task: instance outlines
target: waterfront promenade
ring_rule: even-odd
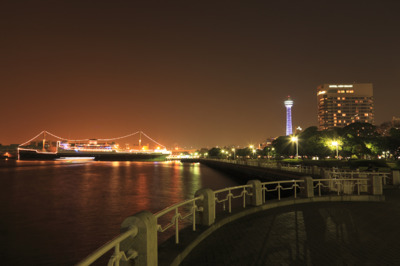
[[[135,260],[135,265],[312,265],[382,265],[397,265],[400,257],[397,253],[400,246],[398,242],[400,235],[397,222],[400,217],[400,175],[398,170],[384,173],[321,169],[317,167],[301,169],[296,167],[292,170],[298,173],[321,174],[324,178],[313,178],[305,176],[297,179],[262,182],[258,180],[249,180],[247,184],[213,191],[206,188],[197,190],[193,198],[171,206],[155,214],[145,211],[126,218],[121,227],[121,235],[84,260],[80,265],[87,265],[108,250],[115,248],[115,252],[110,261],[127,260]],[[169,229],[174,229],[175,235],[157,247],[158,233],[162,233]],[[252,169],[247,163],[242,170],[253,175],[265,170],[260,168],[259,164]],[[229,167],[233,163],[220,161],[223,167]],[[193,224],[186,227],[182,224],[183,219]],[[160,220],[164,217],[171,222],[166,223]],[[240,205],[234,207],[233,200]]]
[[[228,224],[220,228],[200,243],[186,258],[180,265],[342,265],[400,265],[400,229],[399,225],[400,217],[400,189],[384,189],[385,202],[337,202],[311,203],[295,205],[272,209],[254,214]],[[160,265],[164,264],[160,261]]]

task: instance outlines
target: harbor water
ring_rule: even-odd
[[[153,213],[180,201],[191,198],[198,189],[205,187],[215,189],[238,185],[237,181],[222,173],[198,163],[182,163],[178,161],[154,162],[102,162],[90,161],[86,162],[72,161],[10,161],[0,161],[0,233],[1,237],[0,258],[2,265],[73,265],[118,234],[120,225],[125,218],[142,210],[147,210]]]

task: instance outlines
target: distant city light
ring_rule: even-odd
[[[351,88],[354,86],[352,85],[329,85],[329,88]]]

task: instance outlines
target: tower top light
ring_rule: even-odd
[[[288,107],[292,107],[293,105],[293,99],[292,101],[289,95],[288,98],[286,101],[284,101],[285,106]]]

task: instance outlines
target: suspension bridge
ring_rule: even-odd
[[[124,161],[143,160],[157,161],[161,160],[165,160],[170,153],[165,146],[155,140],[142,131],[139,131],[122,136],[113,138],[85,139],[70,139],[59,136],[45,130],[18,146],[18,157],[22,160],[51,160],[55,159],[60,160],[73,157],[83,159],[106,160],[120,160]],[[146,140],[146,144],[143,144],[143,139]]]

